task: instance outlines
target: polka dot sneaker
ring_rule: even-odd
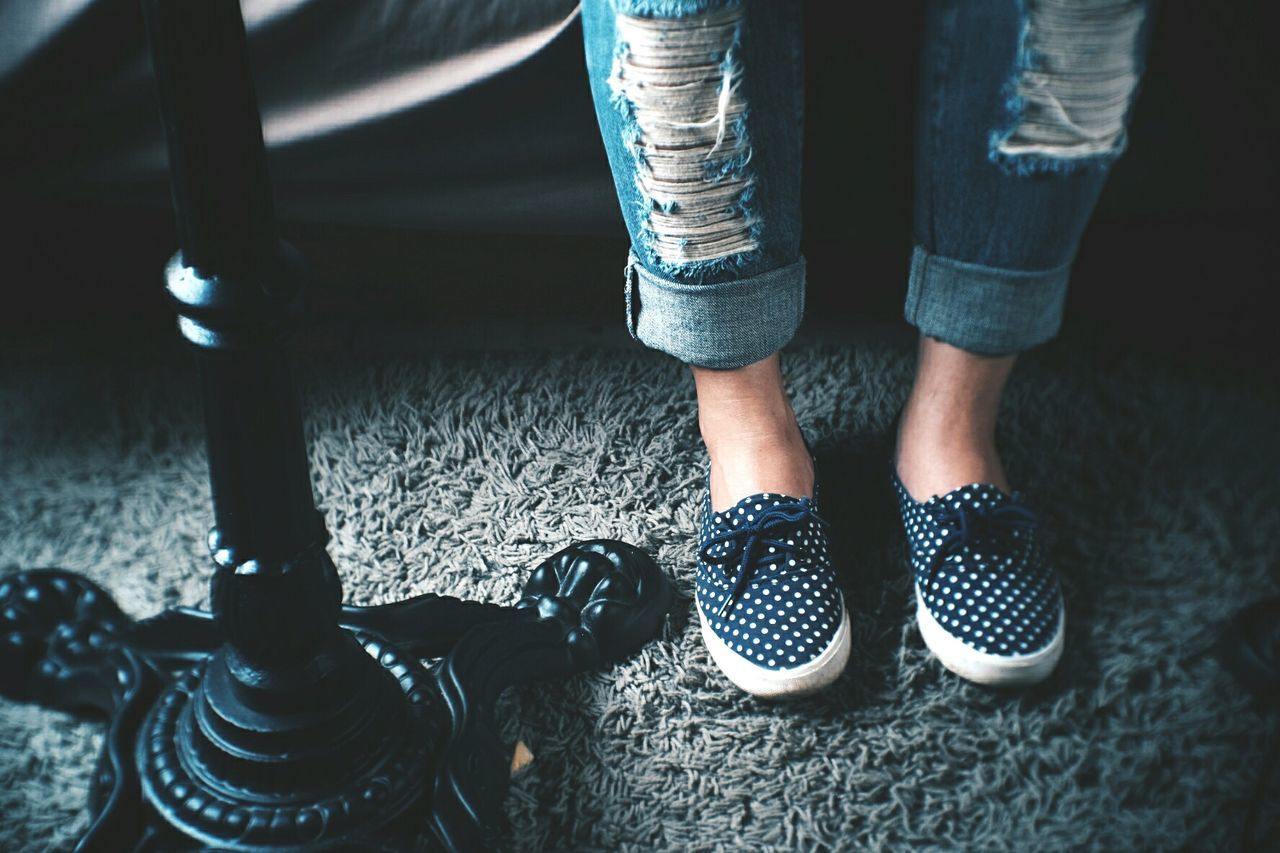
[[[748,496],[721,514],[711,510],[709,483],[701,514],[696,600],[704,640],[715,663],[733,683],[750,694],[767,698],[795,697],[812,693],[834,682],[845,668],[850,654],[850,623],[828,554],[825,524],[816,513],[815,500],[765,492]]]
[[[918,626],[925,643],[946,668],[971,681],[989,685],[1022,685],[1041,681],[1051,673],[1063,653],[1065,617],[1063,602],[1056,574],[1048,564],[1037,517],[1016,492],[1009,496],[993,485],[975,484],[964,486],[923,503],[912,498],[894,472],[893,482],[907,536],[915,584]]]

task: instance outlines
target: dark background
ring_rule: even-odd
[[[1142,350],[1206,364],[1269,368],[1266,344],[1275,325],[1270,298],[1280,266],[1277,197],[1277,12],[1261,1],[1221,4],[1164,2],[1158,10],[1147,74],[1133,114],[1129,150],[1117,165],[1084,240],[1074,273],[1063,339],[1099,347]],[[583,65],[580,29],[576,24],[532,60],[380,133],[413,133],[447,146],[458,127],[482,128],[491,106],[554,99],[557,133],[583,141],[572,151],[607,215],[565,229],[532,220],[523,233],[423,230],[284,219],[284,235],[304,249],[316,269],[309,302],[319,323],[371,322],[432,328],[470,317],[530,321],[566,319],[622,327],[621,270],[627,244],[597,134]],[[899,323],[910,245],[911,152],[918,18],[916,3],[871,16],[868,7],[807,3],[805,249],[811,266],[806,327],[849,329],[864,323]],[[3,247],[6,307],[0,314],[1,353],[76,353],[98,349],[177,347],[170,312],[163,299],[159,272],[176,245],[173,223],[160,185],[147,199],[114,200],[94,189],[43,191],[39,181],[23,181],[23,147],[74,139],[78,129],[47,122],[36,133],[15,109],[53,115],[75,77],[44,66],[0,94],[6,120]],[[142,39],[140,24],[122,12],[113,23],[121,38]],[[536,121],[521,145],[540,146]],[[277,196],[287,199],[292,188],[277,175]]]

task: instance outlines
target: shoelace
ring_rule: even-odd
[[[794,503],[775,505],[758,513],[753,521],[712,537],[700,550],[700,557],[706,563],[718,566],[728,579],[725,566],[737,559],[738,569],[731,590],[717,614],[725,616],[758,571],[760,561],[751,559],[758,548],[770,546],[783,553],[779,560],[801,552],[804,548],[789,543],[781,537],[783,531],[791,529],[794,534],[794,526],[811,517],[825,525],[825,521],[817,513],[810,498],[805,497]],[[720,554],[711,553],[716,546],[723,546]]]
[[[957,532],[943,537],[943,544],[937,548],[930,561],[926,576],[931,579],[945,560],[971,544],[980,536],[998,535],[1010,530],[1034,530],[1039,524],[1038,515],[1015,497],[995,507],[982,506],[968,507],[962,505],[958,507],[944,506],[934,514],[934,520],[949,531],[954,527]]]

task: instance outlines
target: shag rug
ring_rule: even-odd
[[[1051,680],[1033,689],[1010,693],[967,685],[930,658],[914,625],[905,553],[886,477],[891,434],[909,382],[914,352],[906,337],[868,335],[856,345],[803,341],[787,352],[785,368],[800,420],[814,443],[854,630],[852,663],[836,687],[811,700],[772,705],[743,695],[717,673],[691,616],[694,517],[705,469],[691,381],[675,361],[637,347],[525,352],[428,352],[311,357],[299,370],[319,502],[326,514],[349,602],[376,603],[428,591],[506,602],[514,600],[530,566],[572,540],[608,535],[652,551],[676,582],[677,603],[661,638],[613,669],[516,691],[504,705],[506,736],[525,740],[535,756],[507,796],[507,846],[530,850],[697,849],[1224,849],[1236,847],[1271,725],[1208,651],[1222,623],[1246,603],[1273,593],[1280,518],[1280,401],[1266,383],[1051,347],[1024,359],[1009,390],[1001,437],[1009,471],[1057,532],[1054,550],[1068,599],[1067,653]],[[190,366],[14,364],[0,371],[0,571],[55,565],[86,573],[138,618],[172,605],[205,605],[211,565],[203,543],[211,517],[199,407]],[[84,800],[103,727],[61,714],[0,701],[0,850],[68,849],[87,824]],[[1272,797],[1263,824],[1280,818]]]

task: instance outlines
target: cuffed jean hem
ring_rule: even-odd
[[[923,334],[976,354],[1003,355],[1021,352],[1051,339],[1060,329],[1071,263],[1043,271],[1008,270],[964,262],[933,255],[917,245],[913,251],[904,316]]]
[[[752,276],[719,283],[697,284],[677,282],[662,278],[643,267],[634,253],[629,256],[626,272],[626,320],[631,336],[648,347],[667,353],[686,363],[702,367],[728,369],[752,364],[780,349],[793,338],[804,313],[805,263],[803,258],[788,266]]]

